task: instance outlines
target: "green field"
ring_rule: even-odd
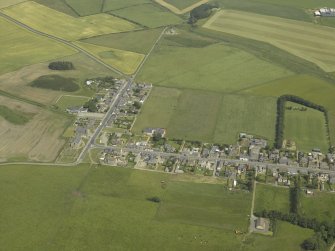
[[[139,75],[139,79],[143,81],[147,81],[159,86],[196,89],[219,92],[230,92],[237,91],[291,75],[292,72],[269,62],[260,59],[244,51],[221,44],[215,44],[199,48],[200,44],[205,45],[209,43],[213,43],[213,40],[207,39],[198,39],[186,37],[182,33],[179,38],[182,42],[178,43],[177,38],[167,38],[159,45],[147,61]],[[196,47],[191,47],[192,43],[196,44]]]
[[[238,133],[242,132],[246,132],[265,137],[272,141],[274,136],[274,131],[276,108],[276,99],[272,98],[259,98],[250,96],[226,95],[222,95],[219,93],[199,91],[186,89],[186,90],[173,89],[169,88],[155,87],[143,107],[133,129],[137,133],[148,127],[161,127],[167,129],[167,136],[171,138],[194,140],[199,140],[207,142],[228,143],[232,143],[236,142]]]
[[[16,26],[1,18],[0,19],[0,41],[1,45],[0,50],[0,59],[2,63],[0,67],[0,74],[16,70],[24,66],[50,60],[56,58],[76,53],[76,51],[66,46],[43,37],[36,36]]]
[[[163,0],[166,2],[173,5],[179,9],[182,10],[200,1],[198,0],[181,0],[183,1],[177,0]]]
[[[80,42],[76,42],[77,45],[93,54],[106,63],[114,67],[120,71],[126,74],[132,74],[135,72],[142,61],[144,59],[145,55],[129,51],[125,51],[108,47],[100,46],[92,44]]]
[[[261,15],[231,10],[225,10],[215,14],[203,27],[236,35],[269,43],[302,58],[314,63],[326,71],[330,72],[335,71],[334,62],[335,64],[335,46],[332,42],[335,38],[334,33],[335,29],[327,27],[319,26],[310,23],[297,21],[270,16]]]
[[[57,75],[46,75],[38,78],[31,83],[32,88],[33,87],[58,91],[74,92],[79,90],[80,88],[76,83],[75,79],[69,78],[65,78],[61,76]]]
[[[63,95],[57,102],[56,104],[60,109],[64,111],[66,109],[70,107],[79,106],[81,106],[85,103],[90,99],[89,97],[75,96],[73,96]]]
[[[89,15],[100,13],[102,11],[103,7],[104,0],[65,0],[67,4],[77,12],[80,16],[84,16]]]
[[[3,8],[16,4],[26,1],[27,0],[0,0],[0,8]]]
[[[313,196],[301,196],[301,204],[299,210],[300,214],[310,218],[315,218],[320,221],[334,221],[335,219],[335,194],[331,193],[321,192],[315,192]]]
[[[105,12],[108,11],[121,9],[126,8],[132,6],[143,4],[151,3],[151,1],[149,0],[105,0],[104,7],[103,11]]]
[[[37,30],[59,37],[69,40],[75,40],[99,35],[113,33],[129,31],[139,29],[136,25],[127,21],[104,13],[100,14],[76,18],[73,17],[36,3],[31,1],[28,1],[17,5],[9,7],[3,10],[4,13]],[[45,20],[42,23],[41,20]]]
[[[78,14],[64,1],[66,0],[34,0],[34,2],[36,2],[45,6],[51,8],[55,10],[74,17],[78,17]]]
[[[256,190],[255,203],[254,212],[260,212],[263,210],[277,210],[282,212],[289,213],[290,208],[289,201],[289,189],[286,187],[275,187],[275,186],[258,183],[256,186]]]
[[[112,14],[126,19],[142,25],[146,27],[153,28],[170,25],[175,25],[180,23],[183,21],[179,17],[169,12],[162,8],[157,7],[151,4],[145,4],[141,5],[137,5],[132,7],[116,10],[111,12]]]
[[[327,135],[327,129],[326,127],[324,113],[317,110],[306,107],[308,111],[290,110],[285,110],[285,117],[284,138],[296,142],[297,148],[302,151],[310,151],[315,148],[319,148],[323,152],[328,152],[329,146]],[[290,106],[299,108],[303,106],[290,102],[286,102],[286,107]]]
[[[8,106],[0,105],[0,119],[1,117],[3,118],[9,122],[16,125],[23,125],[29,122],[33,116],[33,114],[29,114],[18,110],[14,110],[7,107]]]
[[[160,35],[163,29],[159,28],[157,29],[152,29],[136,31],[121,33],[104,35],[90,38],[81,41],[83,42],[89,43],[101,46],[113,48],[127,51],[131,51],[142,54],[147,54],[153,45]]]

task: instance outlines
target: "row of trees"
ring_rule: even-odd
[[[284,95],[280,97],[279,97],[277,101],[277,114],[275,142],[275,147],[279,150],[282,146],[283,141],[284,137],[284,127],[285,107],[285,103],[289,101],[292,102],[314,109],[318,110],[324,113],[325,117],[327,130],[329,130],[328,127],[328,113],[325,107],[322,106],[311,102],[296,96],[290,95]]]
[[[51,62],[48,67],[49,69],[54,70],[73,70],[75,69],[73,64],[72,62],[64,61],[58,61],[54,62]]]

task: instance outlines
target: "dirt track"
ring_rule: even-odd
[[[177,8],[173,5],[168,3],[163,0],[155,0],[155,2],[156,2],[164,7],[168,9],[174,13],[179,15],[184,14],[191,11],[193,9],[199,6],[208,2],[210,0],[202,0],[182,10],[181,10]]]

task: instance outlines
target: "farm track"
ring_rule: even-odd
[[[78,46],[69,41],[37,30],[13,18],[1,12],[0,13],[0,17],[2,17],[11,22],[19,26],[24,29],[29,31],[40,36],[46,37],[53,40],[66,45],[86,55],[93,60],[98,63],[102,65],[116,73],[124,77],[128,78],[128,76],[123,73],[115,68],[103,62],[103,61],[96,57],[92,54]]]

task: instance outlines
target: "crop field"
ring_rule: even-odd
[[[79,90],[79,86],[75,83],[75,79],[69,78],[65,78],[61,76],[57,75],[43,75],[45,76],[41,76],[33,81],[31,84],[32,87],[46,89],[57,91],[75,92],[75,91]]]
[[[287,213],[289,213],[290,207],[289,189],[285,187],[276,187],[269,185],[258,183],[256,186],[256,188],[255,205],[254,212],[260,212],[263,210],[275,210]]]
[[[131,51],[142,54],[147,54],[150,50],[155,42],[161,34],[162,30],[160,27],[156,29],[152,29],[136,31],[121,33],[104,35],[81,40],[81,42],[89,43],[101,46],[113,48],[127,51]]]
[[[213,43],[213,41],[186,37],[182,33],[174,38],[168,37],[157,47],[144,66],[141,71],[138,78],[143,81],[147,81],[157,85],[166,87],[187,88],[219,92],[233,92],[251,87],[277,79],[292,75],[292,72],[269,62],[260,59],[244,51],[221,44],[205,45]],[[193,43],[197,47],[191,47]]]
[[[103,7],[104,0],[93,0],[95,1],[89,0],[65,0],[67,4],[71,6],[80,16],[84,16],[89,15],[100,13],[102,11]]]
[[[124,73],[129,75],[135,72],[142,61],[144,59],[145,55],[133,52],[116,49],[92,44],[80,42],[76,42],[77,45],[88,51],[96,56],[106,63],[114,67]]]
[[[169,188],[163,196],[163,201],[157,213],[157,219],[166,222],[178,222],[188,224],[219,228],[230,230],[240,229],[242,231],[246,231],[248,224],[248,215],[250,212],[251,194],[245,191],[237,191],[231,192],[227,191],[225,187],[221,185],[217,185],[205,184],[194,187],[193,183],[181,182],[175,182],[169,185]]]
[[[136,25],[127,21],[104,13],[77,18],[67,15],[31,1],[28,1],[23,3],[3,9],[4,13],[21,22],[37,30],[59,37],[69,40],[75,40],[105,34],[129,31],[139,29]],[[44,23],[40,21],[44,19]]]
[[[25,1],[27,0],[0,0],[0,8],[8,7],[8,6],[20,3]]]
[[[335,194],[331,193],[319,192],[315,192],[313,196],[306,196],[308,195],[301,196],[301,204],[299,208],[299,213],[307,217],[319,219],[317,220],[322,221],[334,221],[335,219]]]
[[[105,12],[108,11],[121,9],[136,5],[146,4],[152,2],[149,0],[105,0],[103,11]]]
[[[324,70],[330,72],[335,71],[335,46],[332,42],[335,38],[334,33],[335,29],[328,27],[315,25],[310,23],[281,18],[231,10],[225,10],[215,14],[204,26],[205,28],[228,33],[244,37],[269,43],[302,58],[314,63]]]
[[[182,19],[175,15],[170,12],[151,4],[144,4],[142,5],[138,5],[122,9],[111,11],[112,14],[140,24],[145,27],[154,28],[169,25],[173,25],[181,23]]]
[[[327,152],[329,145],[327,135],[327,131],[325,121],[324,113],[317,110],[305,107],[308,109],[305,111],[293,110],[285,110],[285,117],[284,138],[295,141],[298,149],[304,151],[310,151],[314,148],[319,148],[323,152]],[[296,107],[297,108],[303,107],[303,106],[290,102],[286,102],[286,107],[291,106],[292,108]]]
[[[32,115],[28,121],[22,125],[16,125],[0,117],[0,139],[1,143],[0,154],[0,159],[12,161],[21,160],[48,161],[53,161],[64,144],[66,142],[59,137],[62,135],[67,123],[69,122],[68,118],[34,106],[7,98],[1,96],[0,98],[1,104],[5,104],[10,109],[15,110],[19,110],[23,113]]]
[[[60,97],[56,103],[56,104],[60,109],[64,111],[65,110],[70,107],[78,106],[82,106],[85,103],[91,98],[87,97],[77,96],[69,95],[64,95]]]
[[[251,96],[226,95],[222,95],[218,93],[192,90],[184,90],[168,88],[155,87],[143,107],[137,119],[133,129],[135,133],[141,133],[144,128],[151,127],[161,127],[167,129],[167,136],[171,138],[195,140],[199,140],[207,142],[228,143],[232,143],[236,142],[238,133],[242,132],[246,132],[265,137],[272,141],[274,136],[274,131],[276,108],[276,99],[272,98],[259,98]]]
[[[34,0],[34,2],[36,2],[45,6],[51,8],[55,10],[63,13],[74,17],[78,17],[78,14],[64,1],[66,0],[56,0],[58,1],[52,0]]]
[[[23,125],[29,122],[30,119],[32,118],[34,114],[31,114],[25,113],[17,109],[11,109],[4,105],[0,105],[0,117],[4,118],[6,120],[10,123],[16,125]]]
[[[176,0],[155,0],[155,2],[168,9],[172,12],[179,15],[184,14],[199,6],[208,2],[210,0],[197,0],[199,1],[193,0],[180,1]]]
[[[2,63],[0,67],[0,74],[16,70],[24,66],[57,58],[76,53],[76,51],[66,46],[43,37],[36,36],[16,26],[1,18],[0,19],[0,41],[1,45],[0,52],[0,59]]]
[[[333,93],[335,93],[335,86],[332,84],[317,78],[307,75],[298,75],[295,76],[278,80],[243,91],[242,93],[250,95],[279,96],[287,94],[295,95],[325,107],[328,109],[330,136],[332,142],[335,142],[335,100],[333,97]]]

